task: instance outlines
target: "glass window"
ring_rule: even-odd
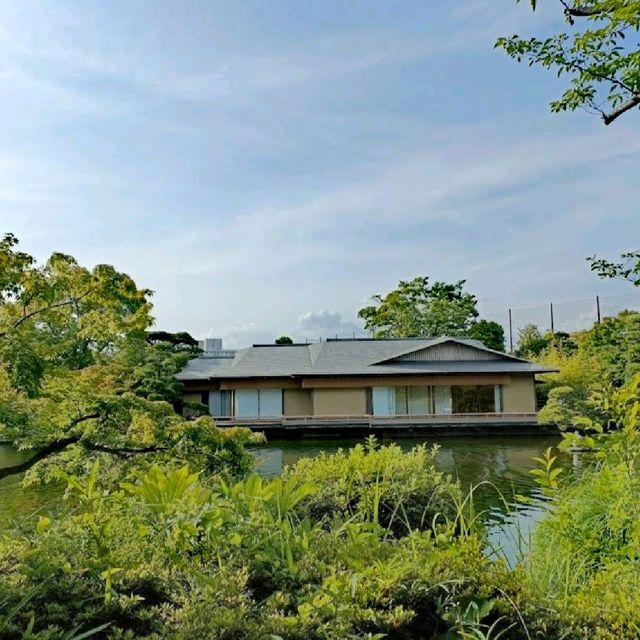
[[[434,413],[438,415],[448,415],[452,413],[452,400],[451,387],[449,386],[438,385],[438,386],[433,387],[434,405]]]
[[[474,385],[472,386],[452,386],[452,404],[454,413],[491,413],[495,411],[495,385]]]
[[[238,389],[235,393],[235,417],[258,417],[259,397],[258,389]]]
[[[494,385],[494,403],[496,412],[503,412],[503,400],[502,385]]]
[[[220,393],[220,403],[221,411],[220,416],[233,416],[232,406],[233,407],[233,390],[222,390]]]
[[[221,392],[217,390],[210,390],[208,396],[208,402],[209,412],[211,416],[221,416]]]
[[[275,417],[283,415],[283,394],[282,389],[259,389],[259,417]]]
[[[395,387],[395,415],[409,415],[409,404],[408,406],[409,396],[407,387]]]
[[[387,387],[372,387],[372,407],[374,416],[391,416],[395,415],[395,396],[393,388]]]
[[[373,404],[373,395],[372,388],[368,387],[365,390],[365,399],[366,415],[374,415]]]
[[[416,386],[408,388],[409,392],[409,413],[412,415],[426,415],[430,413],[430,388],[426,386]]]

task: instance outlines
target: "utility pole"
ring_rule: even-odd
[[[600,324],[601,322],[601,315],[600,300],[599,295],[596,295],[596,303],[597,319],[597,323]]]
[[[511,308],[508,309],[509,327],[509,334],[510,348],[510,352],[512,355],[514,350],[513,347],[513,337],[512,316],[512,312]]]
[[[553,304],[551,301],[550,306],[550,314],[551,330],[552,336],[554,333],[554,315]]]

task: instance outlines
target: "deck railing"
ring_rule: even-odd
[[[304,416],[245,417],[232,417],[216,418],[217,423],[221,426],[235,424],[248,424],[257,426],[274,424],[289,425],[313,425],[331,424],[367,426],[375,426],[405,424],[450,424],[475,422],[479,423],[514,422],[535,422],[537,418],[537,413],[501,412],[499,413],[466,413],[386,416],[358,415]]]

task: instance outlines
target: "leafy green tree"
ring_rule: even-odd
[[[592,270],[601,278],[618,279],[623,279],[627,280],[637,287],[640,287],[640,251],[632,251],[621,254],[621,262],[614,262],[594,256],[587,258]]]
[[[618,387],[626,382],[634,375],[640,371],[640,312],[626,310],[613,317],[604,318],[600,324],[596,324],[583,338],[583,348],[597,356],[605,370],[604,374],[609,382]]]
[[[455,336],[466,335],[478,315],[476,297],[472,294],[464,291],[464,280],[453,283],[435,282],[431,285],[428,277],[422,276],[409,281],[401,281],[396,289],[383,296],[378,294],[372,297],[376,304],[359,309],[358,316],[365,321],[365,328],[372,331],[375,337],[412,337],[417,336],[434,337],[446,335]]]
[[[494,321],[489,321],[481,319],[471,325],[467,332],[467,336],[480,341],[488,348],[498,351],[505,352],[505,339],[504,328],[498,323]]]
[[[546,403],[539,415],[540,422],[555,424],[566,429],[574,425],[584,416],[594,419],[603,403],[599,400],[604,390],[620,388],[640,372],[640,313],[632,311],[623,311],[618,316],[605,319],[588,330],[565,337],[555,335],[538,355],[530,356],[547,365],[558,369],[559,373],[545,374],[542,378],[544,383],[536,388]],[[532,339],[534,346],[538,342]]]
[[[132,337],[129,343],[114,356],[114,362],[119,362],[123,368],[122,381],[123,390],[133,393],[137,396],[151,400],[169,402],[179,413],[182,408],[182,393],[184,385],[176,378],[176,374],[180,372],[189,360],[193,358],[195,354],[189,350],[184,350],[168,342],[156,342],[150,345],[142,343]]]
[[[34,451],[33,457],[20,464],[0,470],[0,478],[29,470],[32,478],[55,478],[87,469],[95,458],[102,458],[106,469],[110,464],[115,476],[134,466],[188,459],[199,468],[214,471],[222,459],[235,460],[238,467],[247,467],[248,457],[242,446],[253,437],[241,431],[221,433],[208,416],[186,424],[167,401],[176,401],[179,389],[173,375],[190,354],[177,353],[166,343],[148,344],[146,333],[152,321],[149,290],[139,289],[130,277],[105,264],[87,270],[70,256],[55,253],[41,266],[33,258],[17,250],[17,238],[7,234],[0,244],[0,438],[22,449]]]
[[[529,358],[540,356],[543,351],[549,347],[551,341],[551,337],[547,335],[543,335],[537,326],[533,324],[526,324],[519,331],[517,347],[515,352],[518,357]]]
[[[551,110],[555,112],[573,110],[580,108],[598,114],[607,126],[628,111],[640,106],[640,53],[637,36],[640,26],[640,0],[560,0],[559,7],[563,12],[567,27],[563,32],[544,38],[524,38],[517,35],[499,38],[496,45],[517,61],[527,61],[530,66],[539,65],[570,77],[570,85],[560,98],[551,103]],[[536,8],[537,0],[529,0],[532,8]]]
[[[275,340],[275,344],[280,345],[289,345],[293,344],[293,340],[288,336],[281,336]]]
[[[202,351],[197,340],[192,337],[188,332],[180,332],[172,333],[164,331],[148,331],[146,335],[147,340],[150,344],[167,343],[171,345],[174,351],[179,352],[189,352],[197,355]]]

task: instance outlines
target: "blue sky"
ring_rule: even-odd
[[[286,1],[172,2],[0,1],[0,223],[21,238],[23,248],[44,259],[52,250],[70,252],[86,264],[112,263],[155,292],[155,314],[159,328],[223,336],[229,346],[241,346],[285,333],[301,339],[357,331],[356,312],[372,293],[389,291],[399,280],[423,274],[446,280],[466,279],[487,315],[503,314],[505,308],[630,291],[624,283],[600,282],[589,272],[584,257],[596,253],[611,257],[637,247],[640,236],[638,165],[640,158],[640,113],[632,112],[608,128],[584,112],[552,116],[547,105],[563,86],[551,73],[520,66],[492,47],[499,34],[536,34],[562,27],[561,12],[551,1],[534,14],[509,0],[313,2]]]

